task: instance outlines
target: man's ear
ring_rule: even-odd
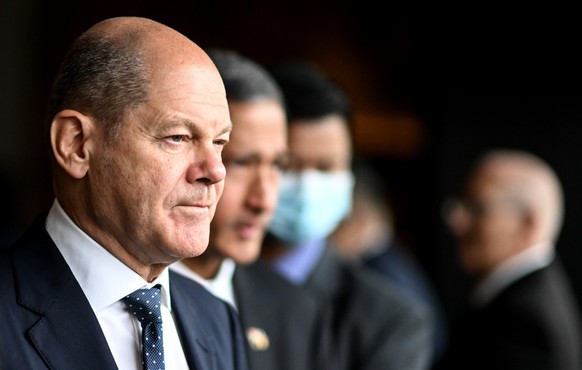
[[[539,213],[534,212],[534,210],[528,208],[523,210],[522,210],[520,230],[519,231],[520,235],[525,239],[524,244],[529,246],[539,242],[540,234],[541,229],[543,228],[540,223],[541,221]]]
[[[50,132],[50,136],[51,146],[57,163],[73,178],[80,179],[85,176],[89,168],[89,162],[91,151],[97,128],[95,124],[94,119],[79,112],[74,110],[63,110],[56,114],[51,123]]]

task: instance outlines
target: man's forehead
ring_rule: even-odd
[[[182,65],[169,65],[157,70],[153,71],[150,87],[150,92],[154,95],[167,95],[179,93],[183,93],[193,98],[202,99],[208,98],[214,101],[219,101],[226,106],[226,94],[223,82],[217,70],[210,66],[200,66],[193,64],[184,64]]]

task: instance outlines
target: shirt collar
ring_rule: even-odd
[[[288,249],[287,252],[274,262],[275,269],[293,283],[302,285],[306,281],[316,265],[324,249],[326,242],[325,238],[321,240],[315,240],[293,246]]]
[[[49,234],[66,261],[85,294],[95,313],[118,301],[127,295],[140,288],[149,288],[157,284],[162,285],[162,303],[171,310],[168,269],[165,269],[155,281],[149,283],[91,238],[75,224],[63,209],[56,198],[47,216],[45,227]]]
[[[233,277],[236,266],[235,262],[231,258],[227,258],[222,261],[218,272],[214,278],[210,279],[206,279],[198,274],[180,261],[170,265],[171,269],[176,272],[199,283],[216,296],[229,303],[236,308],[236,304],[233,287]]]
[[[471,302],[476,306],[483,306],[489,302],[506,287],[522,277],[534,271],[548,266],[554,258],[554,251],[553,244],[549,242],[543,242],[535,245],[519,253],[505,261],[496,268],[486,277],[478,283],[473,292],[471,298]]]

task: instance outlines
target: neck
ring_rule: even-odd
[[[198,257],[182,259],[182,263],[192,270],[205,279],[213,279],[217,275],[221,265],[224,260],[224,257],[215,255],[213,256],[208,250]]]

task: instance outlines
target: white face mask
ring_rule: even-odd
[[[353,175],[350,171],[334,172],[324,172],[312,170],[307,170],[299,172],[288,172],[283,174],[281,178],[281,185],[278,203],[269,230],[272,234],[285,241],[293,244],[313,240],[324,239],[330,235],[351,210],[354,181]]]

